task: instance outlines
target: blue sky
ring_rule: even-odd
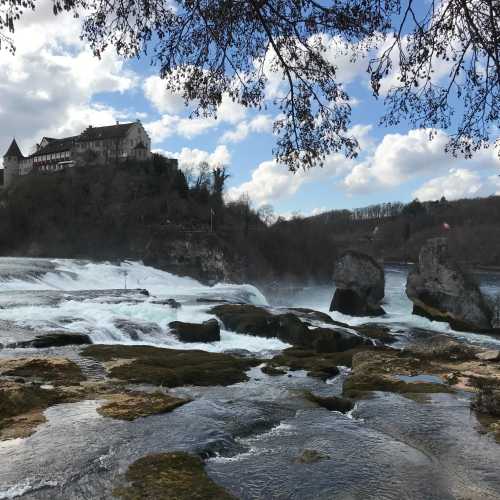
[[[17,50],[15,58],[3,50],[0,54],[0,124],[0,149],[6,150],[12,136],[16,136],[25,154],[44,135],[57,137],[78,133],[90,124],[101,125],[140,118],[153,139],[153,148],[179,158],[182,168],[193,171],[203,159],[211,164],[226,163],[230,172],[227,196],[232,199],[247,193],[256,207],[266,203],[272,204],[277,213],[286,215],[297,212],[307,215],[328,209],[350,208],[388,201],[408,201],[416,197],[426,199],[486,196],[500,192],[500,161],[493,149],[482,151],[473,160],[454,159],[442,151],[448,137],[441,130],[434,141],[428,142],[426,130],[413,130],[407,123],[393,129],[377,126],[383,111],[383,99],[375,100],[369,90],[365,59],[353,64],[337,52],[334,39],[328,55],[337,64],[339,77],[353,99],[352,127],[362,146],[359,159],[349,161],[337,154],[328,158],[324,168],[291,174],[271,159],[275,138],[272,133],[272,123],[277,112],[271,105],[265,113],[246,110],[228,101],[223,104],[218,120],[202,119],[190,121],[180,99],[168,93],[147,59],[125,61],[108,51],[101,60],[95,59],[79,38],[79,21],[67,16],[53,17],[46,3],[34,14],[26,15],[15,35]],[[269,98],[279,93],[280,76],[270,74]],[[390,74],[382,88],[388,89],[396,76]],[[446,66],[439,65],[437,74],[446,75]]]

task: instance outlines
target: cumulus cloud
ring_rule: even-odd
[[[184,106],[184,100],[181,96],[174,94],[166,89],[164,81],[158,76],[150,76],[144,81],[143,88],[145,97],[150,101],[157,110],[163,113],[177,113],[183,110]]]
[[[273,128],[273,119],[268,115],[259,115],[249,121],[242,121],[237,124],[235,128],[224,133],[220,140],[223,142],[240,142],[247,138],[250,133],[271,133]]]
[[[498,178],[492,177],[484,179],[476,172],[463,168],[451,169],[447,175],[442,176],[431,179],[413,193],[414,197],[422,201],[430,201],[439,199],[443,196],[449,200],[464,198],[468,198],[494,194],[496,188],[500,187],[500,183],[495,182]]]
[[[261,162],[253,172],[250,180],[230,189],[227,194],[228,199],[234,200],[239,198],[246,193],[254,203],[258,206],[268,203],[273,203],[281,199],[287,198],[293,195],[306,183],[333,178],[345,172],[351,168],[351,161],[340,154],[332,154],[327,159],[323,167],[311,169],[307,171],[302,170],[292,173],[283,166],[272,160]]]
[[[155,151],[163,154],[168,157],[178,159],[180,168],[185,171],[194,171],[202,163],[206,162],[212,167],[216,167],[220,165],[230,166],[231,162],[231,154],[226,145],[218,145],[213,152],[194,148],[194,149],[183,147],[180,152],[172,152],[161,150],[157,150]]]
[[[45,2],[38,5],[34,13],[27,13],[17,27],[14,39],[17,51],[14,57],[5,50],[0,52],[0,92],[2,96],[0,110],[0,119],[3,125],[0,129],[0,148],[3,154],[14,135],[18,139],[25,153],[29,153],[32,145],[44,135],[51,136],[76,134],[90,124],[100,125],[112,123],[126,113],[121,113],[109,106],[95,104],[93,97],[100,92],[124,92],[134,87],[137,83],[136,75],[125,69],[123,61],[108,50],[99,61],[76,35],[80,30],[80,20],[64,15],[55,17],[52,13],[52,2]]]
[[[470,160],[456,158],[446,153],[444,148],[449,139],[448,135],[441,130],[436,131],[433,140],[429,140],[430,129],[411,130],[405,134],[386,134],[382,140],[371,153],[354,166],[343,182],[344,187],[353,192],[375,191],[379,189],[395,187],[413,178],[448,172],[451,168],[468,167],[473,166],[474,169],[486,169],[500,166],[500,162],[494,149],[481,150]]]

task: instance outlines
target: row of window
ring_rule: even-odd
[[[44,155],[36,156],[34,158],[34,162],[35,164],[52,160],[59,160],[71,158],[70,157],[71,154],[70,151],[63,151],[65,152],[53,153]]]

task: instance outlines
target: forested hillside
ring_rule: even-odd
[[[223,167],[214,170],[202,165],[195,176],[189,176],[157,154],[150,163],[126,163],[117,167],[87,167],[50,174],[35,174],[20,178],[11,188],[2,191],[0,197],[0,254],[45,257],[76,257],[102,259],[140,259],[150,264],[181,274],[187,274],[206,281],[225,280],[267,283],[277,280],[291,282],[330,282],[335,257],[350,247],[387,261],[416,261],[421,244],[429,237],[445,234],[451,239],[451,248],[458,259],[472,266],[500,266],[500,197],[469,200],[382,204],[354,210],[331,211],[312,217],[273,220],[269,210],[253,211],[247,199],[229,203],[224,202],[223,194],[227,173]]]

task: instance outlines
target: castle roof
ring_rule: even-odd
[[[78,136],[69,137],[60,139],[45,138],[50,141],[45,147],[41,148],[32,155],[30,156],[36,156],[48,154],[61,152],[69,150],[73,147],[74,143],[78,138]]]
[[[131,123],[119,124],[108,126],[98,127],[94,127],[90,126],[81,134],[79,139],[83,141],[101,140],[110,139],[120,139],[126,136],[131,127],[135,125],[137,122]]]
[[[5,154],[4,157],[14,157],[20,159],[24,158],[24,157],[15,139],[14,138],[9,148]]]

